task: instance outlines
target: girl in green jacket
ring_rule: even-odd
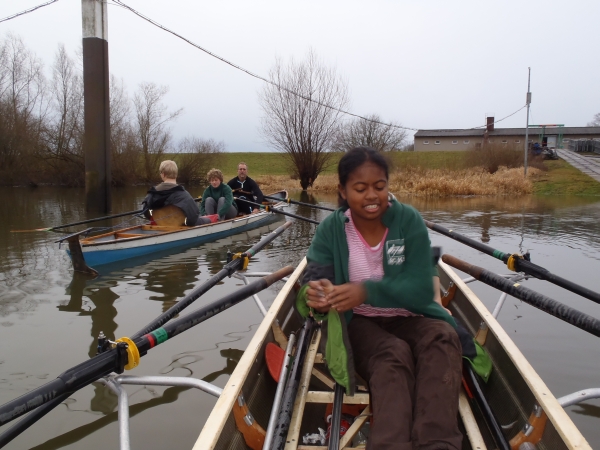
[[[329,339],[335,338],[347,352],[346,359],[334,354],[334,345],[328,344],[328,362],[334,378],[344,378],[339,362],[350,371],[355,370],[369,385],[373,417],[367,449],[428,450],[461,448],[462,437],[457,424],[458,399],[461,377],[461,346],[455,330],[455,322],[445,309],[434,300],[430,243],[424,222],[416,210],[395,200],[388,192],[389,171],[385,158],[373,149],[362,147],[347,152],[338,164],[339,190],[342,207],[324,220],[319,226],[307,255],[308,265],[299,298],[317,318],[327,318]],[[342,337],[333,337],[336,323],[341,325]]]

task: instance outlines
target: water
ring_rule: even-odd
[[[177,254],[166,254],[100,269],[101,276],[93,281],[73,274],[67,254],[53,242],[62,234],[44,232],[10,233],[9,230],[38,228],[85,219],[83,191],[57,188],[2,188],[1,192],[0,255],[0,404],[52,380],[63,371],[95,354],[95,338],[101,330],[111,338],[131,335],[223,267],[227,250],[238,251],[248,248],[278,224],[199,246]],[[581,198],[531,198],[408,200],[429,220],[506,252],[531,252],[533,261],[554,273],[596,291],[600,291],[600,200]],[[581,389],[600,386],[598,370],[600,347],[596,338],[514,299],[508,299],[498,319],[553,393],[558,397]],[[223,386],[263,317],[250,299],[150,351],[133,373],[139,375],[195,376]],[[34,448],[41,449],[76,448],[101,449],[118,447],[116,397],[105,388],[95,384],[78,392],[6,447],[10,449]],[[216,400],[203,392],[180,388],[128,387],[131,405],[131,438],[133,448],[191,448]],[[271,245],[256,256],[251,263],[252,271],[272,271],[288,264],[294,265],[303,257],[310,242],[313,225],[298,222]],[[600,401],[590,401],[566,410],[593,447],[600,447]],[[432,232],[432,244],[442,246],[445,252],[497,272],[508,272],[501,262]],[[596,317],[600,317],[600,306],[545,282],[530,279],[525,285]],[[115,212],[137,210],[144,195],[143,187],[117,190],[112,194]],[[213,301],[243,284],[239,279],[226,279],[198,301],[198,306]],[[500,294],[477,283],[470,285],[491,310]],[[292,206],[291,211],[320,221],[327,212]],[[259,295],[268,306],[276,294],[278,284]],[[313,199],[333,206],[336,197],[320,195]]]

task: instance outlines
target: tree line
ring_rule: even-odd
[[[265,84],[259,95],[259,100],[263,113],[261,121],[261,133],[268,144],[283,153],[289,163],[289,170],[293,178],[298,179],[303,190],[312,186],[318,175],[331,164],[333,152],[343,152],[358,146],[368,146],[380,151],[410,150],[410,146],[407,142],[407,132],[399,123],[385,122],[378,114],[372,114],[362,117],[348,117],[345,111],[350,105],[348,85],[334,68],[327,67],[311,49],[303,61],[297,62],[292,59],[286,64],[278,59],[269,74],[270,83]]]
[[[83,144],[84,123],[82,60],[81,52],[73,56],[69,55],[64,46],[59,44],[50,69],[46,71],[42,62],[24,43],[20,37],[9,34],[0,41],[0,180],[3,185],[23,185],[54,184],[83,187],[85,179]],[[122,81],[111,75],[110,80],[111,173],[113,186],[155,182],[158,177],[158,168],[166,153],[173,153],[179,167],[179,181],[186,184],[201,183],[208,169],[219,164],[220,155],[224,150],[224,143],[190,136],[175,142],[168,126],[182,113],[182,109],[171,111],[163,102],[169,88],[149,82],[141,83],[131,98]]]

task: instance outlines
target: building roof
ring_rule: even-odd
[[[429,130],[418,130],[413,137],[418,138],[428,137],[432,138],[437,137],[482,137],[485,131],[484,127],[479,129],[451,129]],[[600,135],[600,127],[546,127],[544,130],[544,135],[549,136],[562,134],[566,138],[570,135]],[[489,137],[498,136],[525,136],[525,128],[497,128],[489,133]],[[534,136],[541,133],[542,128],[537,127],[533,128],[529,127],[529,134]]]

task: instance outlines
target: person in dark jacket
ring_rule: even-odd
[[[200,211],[197,204],[193,198],[185,189],[182,185],[178,185],[176,181],[178,170],[176,163],[170,160],[165,160],[160,165],[159,169],[162,182],[156,186],[151,188],[142,203],[145,218],[151,219],[152,210],[156,210],[169,205],[175,206],[182,210],[185,215],[185,225],[190,226],[202,225],[213,222],[207,217],[200,217]]]
[[[246,214],[254,213],[259,211],[256,206],[246,202],[243,200],[247,200],[258,203],[262,203],[264,199],[263,194],[256,182],[248,176],[247,168],[247,164],[243,162],[238,163],[238,176],[230,180],[227,184],[232,189],[234,198],[239,212]]]
[[[223,183],[223,175],[221,170],[212,168],[207,175],[207,179],[210,184],[203,193],[200,205],[200,214],[205,215],[218,214],[219,220],[226,220],[235,218],[238,213],[237,207],[234,201],[232,191],[230,187]]]

